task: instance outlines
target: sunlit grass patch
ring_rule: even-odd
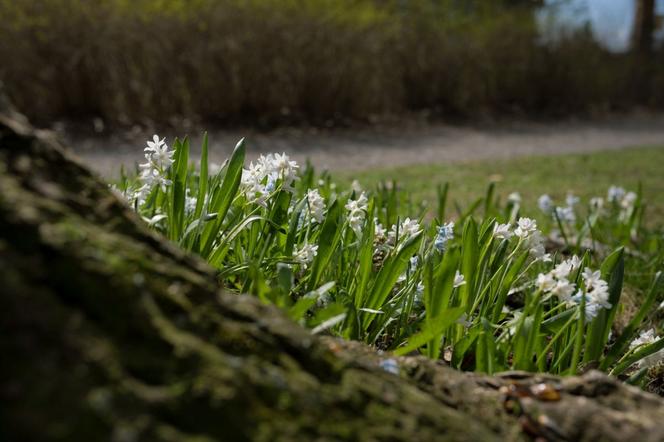
[[[436,188],[449,182],[450,199],[463,205],[483,195],[488,184],[496,182],[497,193],[505,199],[510,192],[518,191],[522,197],[525,213],[532,214],[536,211],[538,198],[546,193],[561,205],[569,192],[573,193],[586,201],[595,196],[605,197],[609,187],[617,183],[626,188],[635,189],[642,185],[644,199],[647,203],[646,224],[661,226],[664,222],[664,174],[662,170],[664,163],[664,146],[643,146],[645,147],[591,153],[520,157],[512,159],[496,159],[445,164],[421,165],[379,169],[360,173],[335,173],[345,183],[357,178],[361,184],[370,186],[383,181],[397,180],[402,195],[416,204],[425,201],[432,203],[436,200]]]

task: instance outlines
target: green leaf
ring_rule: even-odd
[[[608,282],[609,297],[608,301],[613,306],[608,310],[602,309],[590,325],[583,362],[595,361],[599,359],[606,344],[611,327],[619,304],[624,274],[624,249],[620,247],[605,259],[601,267],[602,278]]]
[[[443,224],[444,220],[447,198],[448,200],[449,183],[445,182],[443,185],[439,185],[437,189],[438,202],[438,206],[437,217],[439,222]]]
[[[307,202],[306,198],[302,198],[296,205],[291,215],[288,233],[284,249],[284,256],[292,256],[294,247],[296,242],[299,224],[300,217],[302,212],[306,206]]]
[[[197,201],[194,216],[195,218],[199,218],[201,215],[207,193],[208,181],[208,135],[205,131],[203,138],[201,154]]]
[[[217,217],[216,221],[207,225],[203,233],[203,246],[202,255],[207,257],[209,254],[220,227],[238,191],[240,185],[246,150],[244,137],[237,144],[232,154],[222,183],[219,189],[217,201],[214,201],[213,206],[209,208],[210,212],[217,212]]]
[[[489,375],[493,374],[495,365],[495,343],[493,335],[493,330],[490,324],[485,318],[481,318],[481,330],[478,337],[476,356],[476,364],[475,371],[489,374]]]
[[[186,137],[183,142],[176,141],[175,147],[174,160],[171,171],[172,190],[170,226],[169,234],[169,238],[174,241],[178,241],[183,230],[186,192],[187,186],[187,179],[189,152],[189,142]]]
[[[373,221],[374,208],[375,201],[372,199],[369,203],[367,214],[367,222],[360,245],[360,249],[358,255],[358,265],[357,278],[354,293],[354,305],[358,308],[363,305],[368,286],[370,276],[373,269],[374,238],[375,232],[375,224]]]
[[[631,341],[632,341],[646,316],[649,313],[658,296],[664,288],[664,272],[658,272],[655,276],[644,301],[638,311],[609,350],[606,356],[602,360],[600,366],[600,370],[605,370],[615,362],[627,349]]]
[[[621,360],[615,368],[611,370],[610,374],[614,376],[618,376],[624,372],[628,368],[633,364],[641,360],[646,357],[651,355],[663,349],[664,349],[664,338],[660,338],[660,339],[653,343],[645,346],[640,349],[636,351],[630,356]]]
[[[428,325],[420,332],[408,339],[408,344],[395,350],[394,354],[399,356],[404,355],[423,346],[433,338],[441,334],[446,329],[457,321],[465,311],[461,306],[444,310],[438,319],[434,322]]]
[[[394,254],[394,253],[387,258],[377,276],[368,299],[363,307],[380,310],[383,304],[394,287],[398,278],[406,269],[410,259],[418,249],[422,238],[422,232],[420,232],[411,238]],[[365,322],[365,327],[369,324]]]
[[[317,244],[318,248],[316,256],[312,265],[308,286],[310,290],[317,286],[322,276],[323,272],[327,267],[333,254],[337,248],[341,234],[341,224],[340,226],[341,208],[337,199],[329,207],[327,215],[323,224]]]
[[[316,298],[311,298],[301,297],[288,311],[288,316],[293,320],[297,322],[304,318],[307,311],[316,304],[317,300]]]
[[[466,221],[463,230],[462,243],[461,269],[466,282],[460,289],[462,304],[467,310],[467,314],[474,301],[475,288],[479,259],[479,250],[477,225],[470,216]]]

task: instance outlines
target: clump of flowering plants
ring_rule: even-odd
[[[226,163],[213,173],[208,163],[208,144],[205,136],[198,171],[189,162],[189,140],[175,140],[172,150],[156,135],[146,149],[146,162],[134,178],[123,178],[117,189],[150,225],[184,248],[203,257],[219,271],[220,284],[233,291],[251,294],[284,308],[292,318],[312,328],[313,333],[325,332],[358,340],[401,354],[420,352],[434,359],[444,359],[454,367],[491,373],[511,369],[571,374],[588,364],[615,374],[630,373],[635,381],[642,379],[644,371],[664,360],[664,340],[644,325],[664,286],[662,274],[656,273],[640,308],[620,334],[612,328],[620,305],[625,265],[625,236],[635,236],[643,209],[638,195],[613,187],[606,202],[593,201],[584,217],[578,208],[579,201],[571,195],[561,209],[547,195],[539,199],[546,236],[535,219],[521,216],[520,195],[512,193],[504,207],[499,204],[490,185],[486,196],[463,210],[459,206],[454,221],[445,218],[448,188],[440,188],[437,208],[403,216],[396,183],[380,185],[373,193],[362,189],[355,183],[348,190],[337,187],[328,174],[317,176],[311,167],[301,167],[285,154],[270,154],[246,165],[244,141],[240,141]],[[600,253],[580,243],[585,237],[617,247]],[[564,246],[552,249],[546,245],[550,238],[564,237]],[[432,210],[438,217],[425,218]],[[475,214],[483,207],[484,216]]]

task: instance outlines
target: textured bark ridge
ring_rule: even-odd
[[[5,105],[0,111],[0,348],[0,440],[227,441],[377,440],[388,441],[597,440],[664,440],[664,401],[592,371],[581,377],[563,378],[512,373],[492,377],[461,373],[420,357],[395,358],[399,374],[384,369],[388,354],[381,355],[361,344],[316,337],[253,297],[221,293],[213,270],[146,229],[130,210],[109,191],[108,187],[71,158],[50,137],[35,131]]]

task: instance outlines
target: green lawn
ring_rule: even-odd
[[[585,154],[522,157],[506,160],[477,161],[448,164],[411,166],[367,171],[358,174],[342,173],[337,176],[345,181],[357,178],[363,186],[370,187],[379,181],[395,179],[414,201],[426,200],[432,203],[436,200],[436,186],[449,181],[451,201],[456,201],[465,206],[475,199],[484,195],[488,184],[493,181],[497,184],[497,193],[504,197],[517,190],[523,198],[525,211],[536,207],[536,199],[545,192],[562,204],[567,192],[573,192],[586,201],[593,196],[605,196],[609,185],[618,185],[635,192],[641,182],[648,207],[648,224],[660,224],[664,217],[664,146],[651,146],[619,151],[607,151]]]

